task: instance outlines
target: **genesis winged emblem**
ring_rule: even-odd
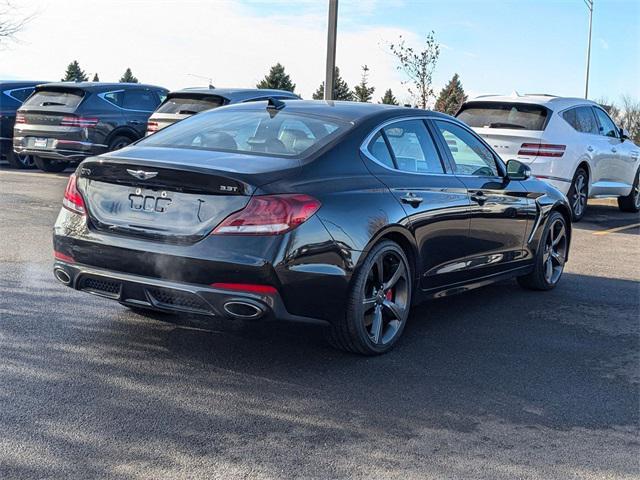
[[[151,178],[153,178],[158,175],[158,172],[155,172],[139,170],[127,169],[126,171],[131,175],[139,179],[140,180],[147,180]]]

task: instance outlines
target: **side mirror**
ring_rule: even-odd
[[[516,160],[511,159],[507,163],[507,178],[511,180],[525,180],[531,177],[531,170],[529,166]]]
[[[625,128],[620,127],[619,131],[621,140],[623,141],[627,139],[630,139],[630,135],[629,131]]]

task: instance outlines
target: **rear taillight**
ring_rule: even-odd
[[[154,133],[158,131],[159,130],[159,126],[158,122],[152,121],[148,121],[147,126],[147,133]]]
[[[213,234],[220,235],[272,235],[281,234],[292,230],[306,221],[320,208],[321,202],[305,194],[284,194],[277,195],[253,196],[243,210],[233,213],[214,229]]]
[[[86,210],[84,201],[77,187],[77,179],[75,174],[72,174],[69,178],[67,185],[65,189],[63,201],[63,206],[72,212],[84,215]]]
[[[87,117],[78,117],[66,116],[61,119],[60,126],[77,127],[88,128],[92,128],[96,127],[99,122],[99,119],[94,117],[89,118]]]
[[[528,156],[558,157],[562,157],[566,149],[566,145],[550,144],[545,144],[523,143],[517,155]]]
[[[18,113],[16,114],[15,123],[18,124],[26,124],[26,119],[24,114],[22,113]]]

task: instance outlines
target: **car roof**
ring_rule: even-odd
[[[344,101],[306,100],[281,100],[286,106],[280,111],[287,112],[314,115],[335,118],[343,121],[354,122],[367,118],[378,116],[382,119],[391,118],[398,116],[417,116],[447,118],[453,118],[442,113],[426,110],[382,104],[376,104],[360,102]],[[238,109],[255,110],[262,105],[266,106],[266,101],[262,102],[253,102],[228,105],[220,108],[229,109]]]
[[[515,93],[510,95],[483,95],[467,101],[466,103],[487,102],[522,103],[540,105],[546,106],[552,109],[562,109],[578,105],[597,105],[597,103],[583,98],[566,97],[562,97],[546,94],[530,94],[520,95]]]
[[[11,87],[15,88],[33,86],[41,84],[48,83],[46,81],[24,80],[0,80],[0,88],[4,88]]]
[[[169,96],[176,94],[191,93],[195,93],[199,95],[209,95],[222,97],[232,102],[240,102],[251,99],[272,96],[276,96],[280,97],[285,96],[289,98],[300,98],[297,94],[288,91],[275,89],[258,89],[236,88],[219,88],[197,87],[192,87],[170,92]]]
[[[166,88],[154,85],[138,83],[102,82],[76,82],[70,81],[68,82],[55,82],[42,84],[38,87],[55,87],[57,88],[64,87],[80,89],[88,91],[97,91],[95,92],[134,87],[150,88],[163,90],[167,90]]]

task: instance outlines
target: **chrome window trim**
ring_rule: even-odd
[[[422,115],[416,116],[396,117],[385,121],[376,126],[372,130],[365,138],[360,147],[360,151],[364,156],[378,165],[392,172],[412,175],[427,176],[449,176],[454,174],[444,171],[443,173],[425,172],[411,172],[389,167],[378,160],[368,151],[368,145],[381,130],[390,125],[396,123],[413,120],[428,120],[438,118],[432,115]],[[431,138],[431,133],[425,125],[426,134]],[[430,138],[433,142],[437,150],[436,139]],[[440,162],[442,163],[443,159],[439,158]]]

